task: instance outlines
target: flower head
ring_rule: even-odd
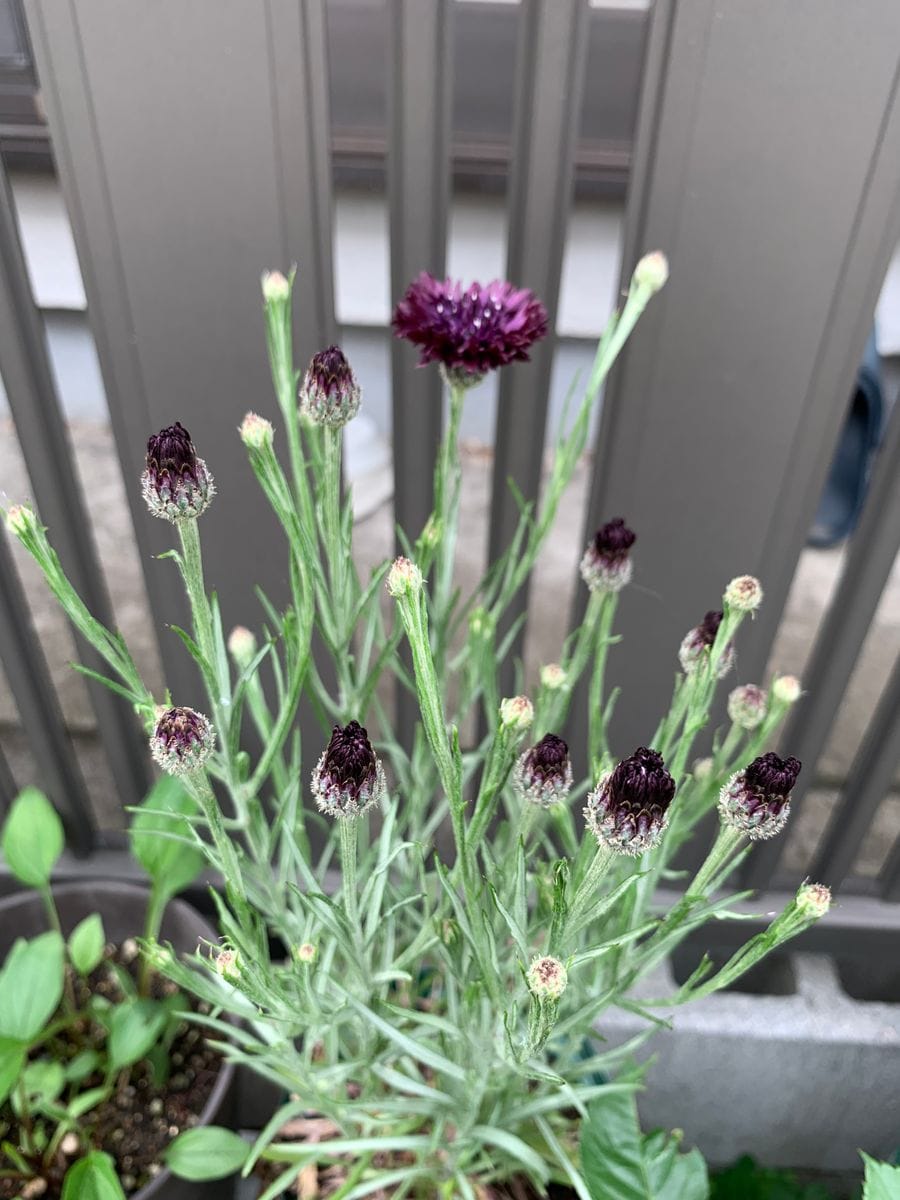
[[[392,322],[395,335],[420,346],[420,366],[436,360],[458,383],[473,384],[490,371],[515,361],[527,361],[530,347],[548,332],[548,320],[545,308],[530,290],[516,288],[508,282],[495,280],[484,286],[476,282],[463,289],[461,283],[449,279],[440,281],[423,271],[410,285],[394,312]]]
[[[685,675],[695,674],[709,657],[710,652],[715,642],[719,627],[723,618],[723,611],[712,610],[706,613],[701,624],[690,630],[683,640],[679,649],[679,660]],[[733,642],[728,642],[717,664],[716,673],[717,678],[723,678],[734,666],[736,656]]]
[[[407,558],[400,556],[394,561],[389,572],[387,582],[388,590],[393,597],[397,598],[421,591],[423,584],[423,576],[418,566]]]
[[[147,447],[146,468],[141,476],[142,494],[152,515],[172,522],[199,517],[208,507],[215,493],[212,476],[203,460],[198,457],[189,433],[177,422],[149,438]]]
[[[541,667],[540,674],[540,681],[542,686],[550,691],[556,691],[564,687],[567,681],[567,673],[559,664],[551,663]]]
[[[209,720],[202,713],[187,707],[171,707],[158,710],[157,722],[150,743],[152,758],[170,775],[180,775],[199,769],[206,761],[214,748],[215,735]]]
[[[647,288],[653,294],[661,290],[668,280],[669,270],[667,258],[661,251],[654,251],[646,254],[638,261],[633,273],[633,284]]]
[[[33,509],[27,504],[14,504],[5,512],[5,521],[8,531],[15,536],[20,538],[26,536],[30,530],[36,526],[37,520]]]
[[[239,952],[230,948],[225,947],[217,950],[213,962],[216,973],[226,979],[233,981],[239,977],[241,972],[241,966]]]
[[[548,808],[567,795],[573,783],[573,774],[566,741],[549,732],[538,742],[520,756],[514,768],[513,777],[514,786],[522,799]]]
[[[727,708],[729,717],[734,724],[747,731],[751,731],[757,728],[765,717],[768,700],[765,690],[753,684],[746,684],[733,689],[728,698]]]
[[[550,956],[542,956],[533,960],[526,974],[526,982],[531,993],[539,1000],[559,1001],[566,988],[568,983],[566,967],[557,959]]]
[[[385,791],[385,778],[383,766],[376,756],[368,737],[367,731],[354,720],[344,727],[335,725],[329,742],[312,775],[312,791],[320,810],[328,815],[341,818],[355,818],[380,801]]]
[[[829,911],[832,900],[830,889],[825,885],[806,882],[799,888],[796,898],[797,908],[803,916],[813,919],[819,919]]]
[[[302,943],[296,949],[296,957],[298,961],[304,964],[311,964],[316,960],[318,952],[317,946],[311,943]]]
[[[792,705],[799,699],[802,693],[801,682],[793,675],[778,676],[772,684],[772,696],[780,703],[786,705]]]
[[[724,822],[748,835],[751,840],[762,840],[776,835],[784,828],[790,812],[790,794],[800,772],[801,764],[794,756],[783,759],[772,751],[755,759],[744,769],[734,774],[723,787],[719,799],[719,811]]]
[[[227,642],[227,648],[237,666],[242,670],[246,669],[256,653],[258,643],[256,637],[251,630],[243,626],[237,626],[232,629]]]
[[[261,284],[264,300],[268,303],[286,301],[290,295],[290,282],[281,271],[266,271],[262,276]]]
[[[633,571],[633,564],[630,555],[631,548],[636,540],[636,534],[626,526],[623,518],[615,518],[599,528],[584,553],[580,566],[582,577],[590,590],[600,592],[618,592],[630,582]]]
[[[267,446],[272,446],[274,432],[272,424],[266,419],[253,412],[247,412],[239,428],[239,435],[244,445],[251,449],[262,449]]]
[[[306,371],[299,395],[301,412],[315,423],[339,428],[355,417],[359,410],[361,399],[361,392],[349,363],[340,347],[333,345],[314,355]]]
[[[758,579],[749,575],[745,575],[734,578],[728,585],[723,596],[725,605],[737,611],[747,613],[754,613],[762,603],[763,597],[763,589]]]
[[[588,795],[584,814],[588,825],[598,841],[615,851],[635,856],[653,848],[660,840],[668,819],[668,809],[675,792],[675,781],[666,768],[662,755],[651,749],[639,747],[632,756],[620,762],[612,772],[601,779],[594,790]]]
[[[525,695],[502,699],[499,709],[501,726],[519,732],[523,732],[530,728],[534,718],[534,710],[531,701]]]

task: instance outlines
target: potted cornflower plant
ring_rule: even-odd
[[[15,799],[0,834],[3,856],[10,872],[25,889],[0,902],[0,1198],[117,1200],[127,1194],[138,1200],[199,1200],[203,1187],[174,1178],[163,1164],[163,1152],[177,1134],[201,1121],[221,1119],[226,1113],[234,1072],[189,1018],[193,1002],[140,955],[138,941],[167,937],[180,952],[190,953],[215,939],[214,930],[193,908],[173,898],[196,879],[206,863],[197,850],[169,837],[193,811],[193,803],[179,781],[165,775],[153,788],[131,824],[131,851],[149,876],[150,889],[119,881],[82,881],[53,886],[50,881],[64,844],[63,826],[44,794],[28,788]]]
[[[262,628],[226,631],[203,579],[200,521],[214,494],[210,471],[179,423],[150,438],[143,487],[150,511],[174,525],[173,557],[191,602],[192,628],[181,635],[207,686],[206,713],[176,701],[157,714],[150,746],[163,769],[181,779],[201,814],[182,831],[223,880],[217,908],[224,943],[217,957],[176,958],[165,945],[147,946],[156,968],[212,1006],[204,1021],[213,1044],[278,1086],[287,1098],[252,1146],[224,1130],[194,1129],[175,1140],[166,1157],[172,1172],[193,1180],[259,1173],[262,1200],[293,1190],[305,1195],[445,1197],[542,1196],[561,1186],[591,1200],[579,1151],[578,1121],[594,1098],[639,1086],[625,1049],[603,1048],[603,1013],[615,1004],[643,1012],[652,1033],[656,1005],[628,998],[637,980],[707,921],[734,919],[735,896],[721,891],[755,842],[783,827],[800,764],[766,749],[800,687],[789,677],[733,695],[731,725],[702,767],[689,765],[720,681],[732,669],[742,624],[762,603],[762,588],[751,576],[736,578],[680,645],[680,674],[667,713],[642,747],[610,747],[606,670],[617,606],[633,575],[636,535],[620,517],[600,527],[579,567],[590,596],[584,620],[541,672],[532,695],[500,696],[496,670],[510,655],[516,629],[500,634],[509,605],[530,574],[583,452],[600,386],[641,312],[667,280],[665,257],[650,253],[637,264],[627,296],[603,334],[571,427],[560,436],[539,507],[523,502],[516,537],[470,596],[460,597],[452,582],[460,497],[459,420],[470,387],[488,373],[523,358],[547,329],[546,311],[532,293],[503,282],[468,287],[420,275],[396,309],[393,327],[443,373],[451,415],[436,463],[433,512],[422,530],[402,534],[407,553],[360,581],[351,554],[352,511],[341,486],[342,428],[360,408],[361,389],[340,347],[324,349],[301,375],[292,360],[291,279],[274,272],[263,277],[265,325],[287,463],[276,454],[273,423],[251,412],[239,428],[250,464],[283,530],[291,594],[282,609],[265,599]],[[827,911],[828,890],[804,883],[791,903],[717,971],[706,963],[665,1004],[686,1002],[727,985]],[[107,660],[119,686],[127,664],[77,599],[33,510],[17,506],[7,524],[41,566],[60,604]],[[704,816],[718,808],[721,826],[705,860],[673,906],[661,906],[657,886]],[[588,775],[578,780],[565,736],[567,716],[582,677],[589,687]],[[417,697],[420,717],[413,731],[395,730],[379,685],[387,675]],[[294,729],[303,696],[322,721],[320,746],[302,748]],[[461,740],[460,720],[476,711],[485,736]],[[244,725],[255,727],[263,748],[254,760],[241,746]],[[437,851],[436,833],[449,825],[452,849]]]

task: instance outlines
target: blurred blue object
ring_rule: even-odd
[[[881,438],[885,423],[884,390],[874,328],[866,345],[863,360],[859,368],[848,415],[808,539],[808,544],[818,548],[834,547],[853,532],[864,503],[873,459]]]

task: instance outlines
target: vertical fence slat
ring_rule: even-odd
[[[879,877],[879,886],[881,894],[885,900],[900,904],[900,837],[897,838]]]
[[[111,605],[89,527],[89,520],[62,417],[48,359],[41,321],[32,297],[15,214],[13,197],[5,169],[0,163],[0,370],[42,522],[50,526],[52,539],[70,579],[94,616],[110,628],[116,627]],[[98,723],[98,731],[123,803],[134,804],[143,796],[149,781],[145,741],[129,706],[100,684],[85,680]],[[90,668],[106,674],[105,663],[75,634],[80,659]]]
[[[449,147],[452,67],[451,6],[449,0],[389,0],[390,21],[388,187],[392,303],[397,301],[412,278],[424,269],[441,278],[445,270],[450,174]],[[433,474],[442,428],[442,387],[437,368],[415,371],[416,353],[408,343],[392,337],[391,346],[395,521],[414,540],[430,514]]]
[[[667,705],[680,639],[719,599],[730,576],[749,571],[761,576],[767,595],[761,616],[740,635],[738,681],[759,679],[840,429],[885,270],[900,229],[900,121],[896,55],[900,10],[889,0],[879,0],[868,9],[865,31],[846,8],[794,6],[746,6],[736,0],[685,5],[657,0],[651,22],[654,78],[647,70],[624,239],[626,276],[643,251],[660,248],[671,257],[671,281],[649,308],[606,387],[585,538],[602,520],[621,513],[637,531],[635,582],[623,599],[617,626],[624,639],[614,652],[615,678],[629,681],[618,703],[611,736],[616,752],[629,752],[649,735]]]
[[[521,7],[515,97],[515,123],[508,209],[507,277],[519,286],[531,287],[547,307],[551,332],[531,353],[531,364],[509,366],[501,372],[496,427],[490,539],[490,561],[494,561],[510,543],[519,520],[519,508],[507,482],[512,478],[526,499],[536,500],[539,493],[563,256],[573,181],[574,153],[581,109],[587,57],[589,8],[585,0],[559,0],[551,5],[538,0],[524,0]],[[521,633],[510,658],[501,669],[501,686],[505,691],[512,682],[513,659],[522,643]],[[527,584],[510,608],[509,623],[528,608]]]
[[[900,760],[900,656],[897,661],[858,751],[849,769],[847,781],[810,868],[810,876],[834,889],[839,887],[851,871],[861,844],[881,803],[890,787],[892,777]]]
[[[805,694],[789,720],[781,740],[785,751],[799,758],[805,765],[792,798],[792,809],[795,817],[815,776],[815,772],[886,583],[900,547],[900,421],[895,413],[874,469],[868,498],[858,527],[851,540],[839,586],[824,619],[803,678]],[[760,845],[748,862],[746,876],[748,886],[763,887],[777,870],[784,848],[784,838]],[[879,745],[867,736],[863,745],[868,754],[878,749]],[[851,791],[855,791],[854,775],[851,771]]]
[[[152,560],[173,543],[172,528],[147,516],[137,487],[147,434],[178,418],[187,426],[216,478],[218,495],[201,522],[207,583],[221,595],[224,625],[260,623],[256,583],[279,605],[289,593],[278,525],[255,482],[236,430],[249,407],[271,416],[275,408],[266,358],[259,281],[263,269],[297,262],[298,354],[322,346],[331,335],[331,240],[328,175],[322,162],[327,106],[321,7],[261,0],[221,0],[214,7],[162,0],[150,6],[122,6],[110,0],[27,0],[26,7],[60,177],[72,225],[155,626],[187,623],[186,607],[174,564]],[[200,678],[179,640],[168,632],[160,640],[167,682],[180,703],[197,702]]]
[[[0,820],[8,810],[17,792],[16,784],[5,755],[0,747]]]
[[[9,685],[15,699],[22,727],[33,753],[43,785],[66,824],[69,845],[78,853],[87,853],[93,846],[93,820],[83,779],[63,721],[54,687],[32,624],[28,607],[6,539],[0,535],[0,653]]]
[[[392,304],[397,301],[410,281],[423,269],[441,278],[445,271],[450,179],[450,127],[452,71],[452,5],[449,0],[390,0],[388,149],[387,170]],[[436,367],[416,371],[417,354],[407,342],[391,337],[392,429],[395,522],[414,541],[431,512],[433,475],[443,424],[443,387]],[[397,731],[404,744],[409,744],[418,712],[414,697],[400,687],[396,704]]]

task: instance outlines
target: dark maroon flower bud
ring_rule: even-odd
[[[571,788],[574,779],[566,741],[549,732],[541,740],[520,756],[514,768],[513,777],[514,786],[522,799],[545,807],[549,807],[566,796]]]
[[[626,526],[623,518],[615,518],[599,528],[584,553],[580,566],[582,577],[590,590],[600,592],[618,592],[630,582],[633,571],[633,564],[630,555],[631,548],[636,540],[636,534]]]
[[[184,774],[199,769],[206,761],[214,748],[215,736],[209,720],[201,713],[187,707],[172,707],[158,710],[157,722],[150,742],[152,758],[169,774],[176,775]]]
[[[333,345],[314,355],[306,371],[299,395],[301,411],[317,424],[340,427],[356,416],[360,406],[361,392],[349,363],[340,347]]]
[[[790,794],[801,770],[801,762],[792,756],[782,760],[776,753],[769,752],[753,760],[745,769],[734,774],[723,787],[719,799],[719,808],[723,821],[748,835],[751,840],[762,840],[776,835],[785,827],[790,811]]]
[[[718,630],[723,618],[723,612],[714,610],[706,613],[701,624],[690,630],[683,640],[679,649],[679,658],[682,669],[686,675],[693,675],[708,658],[717,636]],[[717,678],[722,678],[733,668],[736,656],[733,642],[729,642],[719,660],[716,671]]]
[[[659,841],[668,821],[668,810],[675,792],[675,781],[666,768],[662,755],[651,749],[639,747],[632,756],[620,762],[612,772],[601,779],[595,789],[588,796],[584,814],[589,827],[600,843],[615,851],[635,856],[653,848]]]
[[[209,505],[215,493],[213,479],[204,462],[197,455],[189,433],[177,422],[149,438],[147,447],[146,468],[141,477],[142,493],[150,511],[154,516],[174,522],[199,517]]]
[[[357,817],[382,799],[385,789],[385,778],[382,764],[375,754],[365,729],[352,720],[346,727],[335,726],[329,742],[312,775],[312,790],[319,808],[322,812],[335,817]]]
[[[515,361],[527,361],[530,347],[548,332],[548,320],[545,308],[529,289],[516,289],[510,282],[495,280],[485,286],[474,282],[464,290],[460,282],[449,279],[440,281],[423,271],[410,285],[394,312],[392,322],[395,335],[420,347],[420,365],[438,361],[453,382],[465,385],[475,384],[488,372]]]

